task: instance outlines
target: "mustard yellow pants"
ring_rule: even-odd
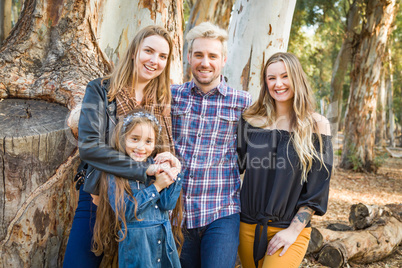
[[[258,268],[288,268],[293,267],[297,268],[301,263],[307,250],[311,232],[311,227],[307,228],[304,228],[294,243],[291,245],[283,256],[278,256],[284,248],[281,248],[271,256],[267,255],[262,259],[259,262]],[[240,244],[238,250],[239,255],[243,268],[254,268],[255,266],[253,256],[253,252],[254,240],[256,224],[248,224],[240,221]],[[274,235],[284,229],[282,228],[272,227],[268,226],[267,234],[268,238],[268,242],[272,239]],[[262,226],[260,231],[262,233]]]

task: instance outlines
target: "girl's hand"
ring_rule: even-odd
[[[283,247],[283,249],[279,256],[283,256],[287,250],[296,240],[300,232],[298,232],[292,228],[289,227],[277,233],[271,240],[268,245],[267,250],[267,255],[272,255],[278,250]]]
[[[165,152],[158,154],[154,159],[155,163],[158,164],[165,163],[169,163],[171,167],[176,168],[180,171],[179,172],[181,171],[181,164],[179,160],[172,154],[169,152]]]
[[[159,192],[170,185],[176,181],[174,180],[172,180],[169,175],[165,172],[160,172],[162,173],[155,174],[155,176],[156,180],[155,180],[154,184],[158,192]],[[176,172],[172,170],[171,172]],[[175,177],[177,177],[177,173]]]

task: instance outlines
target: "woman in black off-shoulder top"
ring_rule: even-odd
[[[257,102],[247,110],[239,123],[238,138],[238,151],[240,172],[245,174],[241,194],[241,218],[239,254],[243,267],[283,267],[298,267],[306,252],[311,233],[310,220],[313,214],[322,215],[326,212],[328,200],[329,184],[333,161],[333,155],[329,124],[326,118],[314,112],[314,103],[313,94],[298,59],[292,53],[276,53],[269,59],[264,68],[261,93]]]

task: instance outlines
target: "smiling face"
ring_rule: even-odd
[[[285,64],[281,61],[279,61],[269,65],[266,70],[265,78],[269,93],[272,98],[277,102],[283,102],[281,103],[290,102],[290,104],[293,100],[294,94]]]
[[[155,148],[155,131],[150,123],[137,123],[134,127],[125,137],[125,150],[128,155],[134,160],[139,162],[144,161],[151,155]]]
[[[161,74],[166,66],[169,53],[169,45],[167,41],[162,37],[158,35],[153,35],[145,38],[140,46],[138,52],[137,61],[138,83],[147,83]]]
[[[217,39],[205,38],[196,38],[193,42],[192,47],[191,54],[188,55],[188,60],[191,66],[191,70],[196,84],[203,92],[207,92],[219,85],[221,72],[225,64],[226,60],[222,54],[223,49],[221,41]]]

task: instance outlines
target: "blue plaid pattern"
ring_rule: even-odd
[[[180,85],[171,85],[172,95],[172,130],[176,153],[183,165],[184,179],[183,185],[184,201],[184,217],[187,229],[191,229],[204,226],[220,218],[240,212],[240,180],[236,154],[237,134],[237,124],[244,110],[250,106],[251,102],[250,94],[246,92],[232,89],[223,80],[217,87],[206,94],[196,87],[193,81]]]

